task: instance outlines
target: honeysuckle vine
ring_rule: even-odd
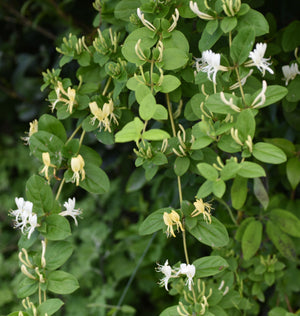
[[[96,0],[93,5],[97,12],[94,32],[78,37],[70,33],[56,50],[61,56],[58,68],[43,73],[44,84],[41,90],[48,89],[49,112],[30,123],[28,135],[23,138],[32,155],[40,165],[39,173],[30,177],[26,184],[26,198],[15,198],[18,209],[9,211],[15,226],[26,238],[21,238],[19,258],[23,277],[17,295],[22,299],[24,309],[8,315],[51,315],[59,311],[63,303],[62,297],[53,299],[53,295],[71,294],[80,287],[75,276],[61,268],[74,251],[68,240],[72,233],[71,224],[78,230],[87,210],[76,207],[76,190],[84,190],[89,194],[104,194],[110,191],[110,181],[102,165],[102,158],[89,142],[86,136],[96,138],[104,149],[127,142],[136,168],[130,176],[128,183],[140,180],[157,192],[165,187],[168,193],[149,204],[146,211],[138,213],[140,239],[147,235],[152,236],[121,296],[115,303],[102,304],[115,316],[122,308],[122,303],[130,285],[157,233],[161,232],[165,242],[175,252],[163,251],[150,268],[164,275],[157,283],[174,297],[174,305],[165,307],[159,316],[226,315],[245,315],[254,306],[253,316],[259,314],[259,303],[265,300],[264,292],[282,278],[285,266],[281,261],[296,261],[290,236],[299,237],[300,219],[287,209],[279,209],[269,202],[268,192],[264,184],[270,175],[272,165],[283,164],[288,160],[284,144],[276,139],[266,139],[258,127],[265,107],[278,103],[289,94],[289,85],[299,74],[298,59],[282,67],[282,74],[268,53],[265,37],[270,29],[264,16],[240,0],[160,1],[149,0],[135,1],[136,7],[128,0],[121,0],[114,10],[114,19],[122,21],[118,27],[109,19],[102,24],[107,8],[104,1]],[[63,76],[63,67],[71,61],[78,66],[72,79]],[[199,255],[195,250],[203,244],[207,246],[206,256]],[[249,271],[256,276],[250,279],[246,276]],[[153,284],[157,282],[157,276],[153,272]],[[72,197],[66,196],[72,187]],[[287,230],[287,221],[293,228]]]

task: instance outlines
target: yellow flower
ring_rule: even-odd
[[[43,173],[45,173],[45,177],[48,181],[49,180],[48,171],[49,167],[57,168],[56,167],[56,166],[52,164],[51,163],[50,156],[49,152],[45,152],[43,153],[42,154],[42,159],[44,164],[44,168],[40,171],[41,175]],[[55,169],[54,172],[55,174]]]
[[[28,134],[26,131],[25,133],[29,135],[26,137],[21,137],[22,140],[24,140],[26,146],[27,144],[28,146],[30,138],[34,133],[38,132],[38,122],[36,119],[34,120],[28,124],[30,124],[30,125]]]
[[[192,217],[199,216],[197,215],[203,214],[203,217],[206,222],[211,224],[211,208],[212,210],[211,204],[207,203],[204,203],[202,199],[196,199],[196,202],[193,203],[195,207],[195,209],[191,214]]]
[[[73,175],[72,180],[73,182],[76,181],[76,186],[80,185],[79,184],[80,178],[80,173],[81,175],[81,180],[82,182],[85,178],[85,172],[84,167],[85,163],[84,160],[80,154],[76,157],[72,157],[71,162],[71,168],[74,174]]]
[[[91,124],[94,125],[96,118],[99,122],[98,126],[101,130],[103,126],[106,132],[107,130],[111,133],[111,120],[112,120],[117,124],[119,123],[118,122],[113,112],[114,108],[112,100],[110,98],[109,102],[104,104],[102,109],[98,107],[97,103],[95,101],[90,103],[89,104],[90,109],[93,116],[91,120]]]
[[[181,231],[184,231],[180,218],[179,214],[173,210],[172,211],[171,213],[164,212],[163,217],[164,222],[167,226],[167,230],[166,233],[168,238],[171,234],[173,237],[177,237],[176,236],[173,229],[173,225],[176,224],[177,226],[177,230],[178,232],[180,227]]]

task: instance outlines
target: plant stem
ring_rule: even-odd
[[[173,136],[176,137],[176,132],[173,115],[172,110],[172,106],[168,94],[166,94],[166,97],[169,115],[172,129]],[[186,263],[189,264],[189,259],[187,247],[186,242],[185,223],[184,218],[183,216],[183,226],[184,230],[182,231],[183,243],[184,252]],[[182,209],[182,201],[183,200],[182,193],[181,179],[180,176],[177,176],[177,182],[179,198],[180,210],[181,208]],[[182,214],[182,210],[180,211]]]
[[[83,131],[80,138],[79,145],[79,150],[82,144],[83,140],[83,139],[85,135],[86,132],[83,130]]]
[[[79,130],[81,128],[82,124],[80,124],[74,131],[71,136],[70,136],[66,142],[66,144],[73,139],[76,134]]]
[[[55,200],[58,200],[59,197],[63,186],[65,182],[65,178],[63,178],[61,182],[56,195]]]
[[[238,81],[241,94],[244,105],[245,106],[246,106],[245,97],[243,89],[241,82],[241,81],[238,68],[235,68],[236,73]]]
[[[109,77],[107,81],[103,91],[102,94],[104,97],[106,93],[111,82],[111,77]]]
[[[170,120],[173,136],[176,137],[176,131],[173,117],[172,110],[172,106],[170,102],[169,95],[170,94],[166,93],[166,98],[168,109]]]
[[[223,199],[215,197],[217,201],[218,200],[222,205],[224,205],[228,212],[230,217],[235,225],[238,226],[238,225],[237,221],[233,215],[232,211],[231,209]]]
[[[131,275],[121,296],[116,307],[113,307],[117,309],[116,310],[112,316],[116,316],[124,299],[131,284],[141,264],[151,245],[157,233],[156,231],[152,236],[147,245],[135,268]]]

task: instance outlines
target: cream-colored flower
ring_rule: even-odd
[[[43,153],[42,154],[42,158],[44,165],[43,169],[39,172],[42,174],[43,173],[45,174],[45,178],[48,180],[49,180],[49,176],[48,173],[49,167],[53,167],[54,169],[54,173],[55,175],[55,170],[56,166],[52,164],[51,163],[50,156],[49,152],[45,152]]]
[[[64,216],[71,216],[74,220],[76,226],[78,226],[78,222],[77,221],[76,216],[78,216],[83,212],[79,209],[75,209],[75,202],[76,204],[75,196],[73,199],[69,198],[67,202],[64,203],[64,207],[67,209],[64,211],[59,213],[59,215]]]
[[[289,65],[282,66],[282,71],[284,76],[283,80],[285,80],[285,85],[289,85],[288,84],[289,81],[294,79],[298,73],[298,76],[300,73],[298,68],[298,64],[296,63],[293,64],[289,66]]]
[[[55,89],[56,94],[56,98],[53,103],[52,101],[51,104],[51,110],[53,111],[55,107],[58,102],[63,102],[66,106],[67,104],[67,112],[68,110],[71,114],[72,113],[74,104],[76,104],[76,99],[75,101],[76,95],[76,90],[71,88],[72,87],[68,87],[67,92],[64,88],[62,84],[63,83],[59,81],[57,82],[57,86]]]
[[[164,274],[165,276],[159,281],[159,285],[164,285],[166,290],[168,291],[168,282],[169,280],[172,276],[172,269],[168,262],[168,260],[166,260],[164,265],[162,265],[158,264],[158,267],[156,269],[157,272],[160,272]]]
[[[211,204],[207,203],[204,203],[202,199],[196,199],[196,202],[193,203],[195,207],[195,209],[191,214],[192,217],[199,216],[197,215],[203,214],[203,217],[206,222],[210,224],[211,224],[211,208],[212,210]]]
[[[272,64],[269,62],[270,58],[264,58],[264,54],[265,54],[267,48],[267,44],[265,43],[258,43],[257,42],[256,47],[253,51],[250,52],[249,57],[250,59],[251,57],[251,61],[246,62],[244,65],[247,67],[256,66],[262,73],[264,77],[265,74],[266,69],[269,73],[274,74],[274,71],[268,66]]]
[[[71,162],[71,168],[74,174],[73,175],[72,179],[73,183],[75,180],[77,186],[79,185],[80,177],[80,173],[81,175],[81,180],[82,182],[85,178],[85,172],[84,167],[85,163],[84,160],[80,154],[75,157],[72,157]]]
[[[188,264],[182,263],[184,264],[181,264],[179,269],[176,274],[177,275],[182,274],[186,275],[188,279],[187,280],[186,284],[187,284],[190,291],[192,290],[193,278],[195,274],[196,270],[195,266],[192,264]]]
[[[175,211],[173,209],[171,213],[164,212],[163,217],[164,222],[167,226],[167,230],[166,233],[168,238],[171,234],[173,237],[177,237],[176,236],[173,229],[173,225],[175,225],[177,226],[177,230],[178,232],[180,227],[181,231],[184,231],[184,229],[180,220],[180,218],[179,214]]]
[[[20,228],[22,233],[24,234],[28,234],[26,238],[30,239],[31,235],[35,229],[35,228],[39,226],[37,222],[37,216],[36,214],[32,212],[33,204],[33,203],[29,201],[25,201],[22,197],[20,198],[15,198],[16,206],[17,204],[18,209],[10,211],[9,213],[10,215],[15,217],[14,223],[14,227],[16,228]]]
[[[25,143],[25,145],[29,145],[30,138],[34,133],[38,132],[38,122],[37,119],[34,120],[28,124],[30,125],[29,129],[29,132],[24,132],[28,134],[29,135],[25,137],[21,137],[21,138]]]
[[[98,120],[98,126],[101,130],[103,126],[105,131],[107,131],[111,132],[111,122],[113,119],[114,123],[118,124],[116,117],[113,112],[114,110],[114,105],[112,100],[111,99],[106,103],[104,104],[102,109],[98,107],[97,103],[95,101],[90,103],[89,104],[90,110],[93,115],[91,119],[91,124],[94,125],[96,120]]]

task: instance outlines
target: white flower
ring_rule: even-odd
[[[168,260],[166,260],[164,265],[162,265],[158,264],[158,267],[156,269],[157,272],[161,272],[166,276],[159,281],[159,285],[164,285],[166,290],[168,291],[168,282],[172,275],[172,269],[170,265],[169,267]]]
[[[200,58],[196,58],[196,67],[197,71],[206,72],[208,75],[208,79],[216,84],[216,76],[218,71],[221,70],[227,70],[227,68],[223,66],[220,65],[221,54],[215,53],[210,50],[207,50],[202,53],[202,57]],[[211,78],[212,73],[213,74],[213,78],[211,80]]]
[[[182,263],[184,264],[181,264],[179,269],[176,274],[176,276],[180,274],[185,274],[188,278],[188,279],[186,283],[187,285],[188,283],[188,287],[190,291],[192,290],[193,278],[195,274],[196,270],[195,266],[192,264],[188,264]]]
[[[282,71],[284,76],[283,80],[285,80],[285,85],[289,85],[288,84],[289,81],[294,79],[298,73],[299,75],[300,73],[298,69],[298,65],[299,64],[295,63],[290,66],[288,65],[282,66]]]
[[[75,202],[76,202],[75,198],[71,199],[70,197],[68,200],[69,201],[64,203],[64,207],[67,209],[64,211],[59,213],[59,215],[64,216],[70,216],[74,219],[76,227],[77,225],[78,227],[78,223],[76,217],[77,216],[78,216],[82,213],[79,209],[75,209]]]
[[[144,18],[144,14],[141,12],[140,8],[137,8],[137,15],[141,21],[144,25],[145,26],[152,31],[154,31],[155,33],[156,29],[155,26],[147,20]]]
[[[199,10],[198,6],[196,2],[190,1],[189,5],[191,10],[200,18],[206,20],[213,20],[216,19],[212,16]]]
[[[250,52],[249,57],[253,60],[246,63],[245,64],[246,67],[256,66],[262,73],[264,77],[266,69],[268,71],[272,74],[274,74],[273,70],[268,66],[272,64],[271,63],[267,61],[271,58],[264,58],[264,55],[266,51],[267,45],[266,43],[258,43],[257,42],[256,47],[253,51]]]
[[[36,227],[40,225],[37,222],[37,215],[34,213],[32,213],[33,203],[29,201],[25,201],[22,197],[20,198],[15,198],[15,202],[18,208],[18,209],[10,211],[10,215],[15,217],[15,221],[14,226],[16,228],[20,228],[23,234],[29,233],[28,234],[28,239],[30,239],[31,235]]]

